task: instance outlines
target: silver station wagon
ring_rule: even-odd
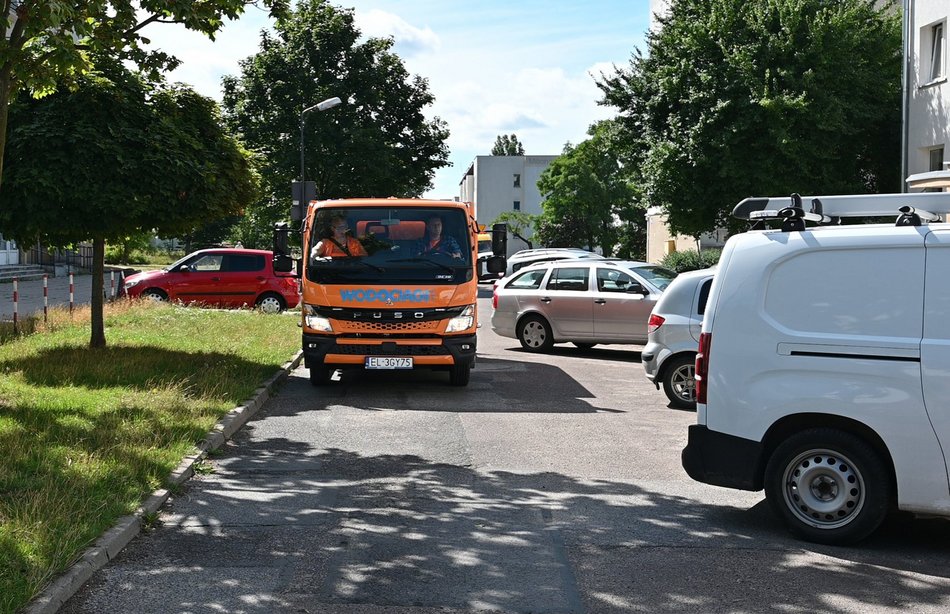
[[[675,272],[644,262],[603,259],[582,259],[551,262],[529,266],[498,282],[493,293],[492,329],[499,335],[517,339],[526,350],[538,352],[549,351],[554,343],[571,342],[584,350],[598,344],[644,344],[647,340],[647,326],[651,311],[664,290],[676,276]]]

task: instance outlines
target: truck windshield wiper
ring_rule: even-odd
[[[423,262],[440,268],[446,271],[454,274],[456,269],[448,265],[425,258],[419,257],[415,257],[411,258],[392,260],[388,262],[403,263],[410,262],[414,263],[419,262]]]
[[[384,268],[366,261],[364,260],[352,260],[353,263],[362,265],[373,269],[378,272],[382,273],[386,272]]]

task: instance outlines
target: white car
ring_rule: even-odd
[[[528,265],[559,260],[588,258],[601,259],[601,255],[587,250],[576,248],[538,248],[517,251],[507,259],[507,267],[505,276],[509,276]]]

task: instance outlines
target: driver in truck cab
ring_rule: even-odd
[[[336,214],[331,217],[327,236],[319,241],[311,251],[311,260],[327,257],[331,258],[365,256],[367,253],[360,242],[349,234],[349,225],[344,215]]]
[[[445,255],[457,259],[461,259],[461,248],[455,238],[447,235],[443,235],[443,221],[440,215],[430,215],[426,221],[426,230],[425,234],[417,243],[412,255],[418,256],[431,255]]]

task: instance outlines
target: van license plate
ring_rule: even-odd
[[[410,357],[365,357],[365,369],[413,369],[413,359]]]

